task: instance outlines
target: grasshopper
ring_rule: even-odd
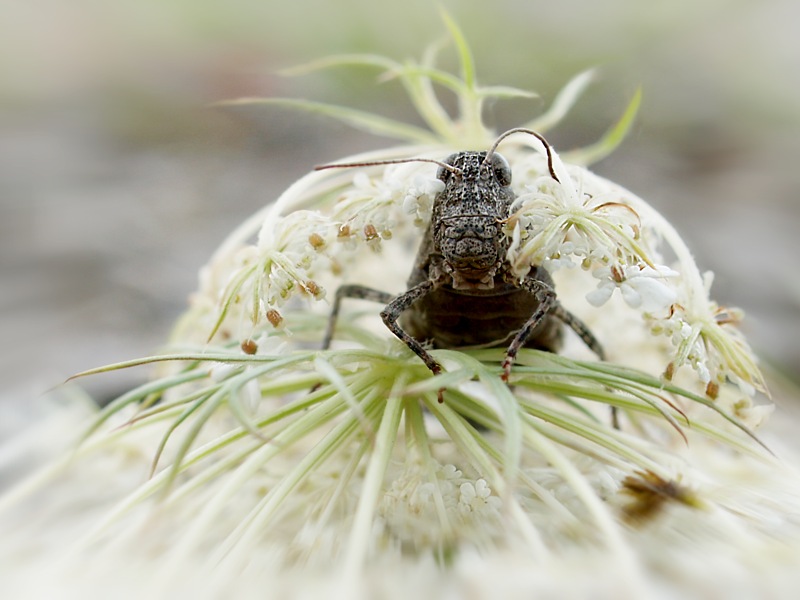
[[[511,215],[511,206],[516,197],[510,186],[512,174],[508,161],[495,150],[500,142],[513,133],[531,134],[543,143],[547,153],[550,176],[557,181],[550,146],[540,134],[528,129],[516,128],[501,134],[488,151],[463,151],[452,154],[443,161],[417,158],[361,163],[321,165],[317,169],[369,166],[414,161],[431,162],[438,165],[437,177],[446,186],[434,199],[431,222],[420,245],[406,291],[396,296],[361,285],[343,285],[337,289],[322,348],[329,348],[343,298],[363,299],[386,304],[380,315],[386,327],[421,359],[435,376],[443,369],[426,347],[451,349],[507,347],[501,377],[507,383],[519,348],[527,347],[556,352],[561,348],[563,324],[569,326],[600,359],[605,359],[603,348],[585,324],[559,304],[550,274],[542,266],[533,266],[524,278],[515,276],[506,257],[510,241],[502,232],[502,225]]]

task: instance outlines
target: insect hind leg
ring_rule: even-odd
[[[605,351],[600,343],[585,323],[564,308],[557,302],[551,310],[551,314],[573,330],[581,339],[585,344],[601,361],[605,359]]]
[[[364,286],[355,284],[341,286],[337,289],[332,309],[328,321],[327,327],[323,338],[322,349],[325,350],[329,348],[332,340],[342,301],[345,298],[361,299],[386,304],[390,303],[394,299],[394,295]]]
[[[605,360],[605,352],[602,346],[591,331],[586,324],[564,308],[560,304],[556,303],[550,313],[568,326],[577,334],[590,350],[592,350],[601,361]],[[612,426],[616,429],[620,429],[618,410],[616,406],[610,406]]]

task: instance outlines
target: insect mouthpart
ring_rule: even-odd
[[[500,233],[499,222],[496,217],[488,215],[467,215],[445,218],[441,219],[440,230],[442,238],[441,249],[446,258],[453,260],[478,260],[488,256],[497,257],[498,249],[498,240]]]
[[[440,233],[439,249],[442,255],[444,271],[452,276],[454,289],[489,289],[493,287],[495,274],[502,258],[502,250],[498,240],[500,234],[497,219],[486,215],[477,215],[442,219]]]

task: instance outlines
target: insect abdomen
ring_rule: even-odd
[[[538,301],[526,291],[510,286],[505,288],[466,293],[444,285],[418,301],[411,310],[405,312],[401,318],[402,327],[415,339],[432,343],[433,347],[453,349],[473,346],[490,347],[505,347],[538,306]],[[561,346],[561,324],[557,319],[548,316],[544,318],[532,333],[526,346],[556,352]]]

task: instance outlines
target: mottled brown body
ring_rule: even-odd
[[[460,349],[475,348],[507,347],[516,332],[523,327],[528,317],[535,312],[540,302],[527,291],[506,283],[501,283],[492,289],[467,291],[454,289],[448,285],[444,285],[417,301],[413,308],[405,311],[400,318],[401,326],[415,339],[426,341],[434,348]],[[562,340],[562,323],[548,313],[531,333],[530,337],[524,346],[554,352],[559,351]],[[544,270],[540,270],[539,276],[543,282],[553,286],[550,277]]]
[[[521,279],[513,274],[506,257],[510,241],[502,232],[503,222],[509,217],[515,196],[510,187],[511,170],[506,160],[492,149],[488,152],[465,151],[453,154],[442,163],[436,176],[446,185],[434,200],[431,222],[422,242],[405,293],[395,296],[359,285],[342,286],[337,292],[324,344],[328,348],[341,301],[346,296],[388,303],[380,314],[386,326],[425,362],[434,375],[442,369],[426,348],[508,347],[503,367],[503,379],[507,381],[518,350],[524,346],[556,352],[560,348],[562,323],[569,325],[599,357],[603,358],[603,349],[586,326],[558,303],[551,278],[544,268],[535,266]],[[518,131],[532,134],[544,141],[537,133],[526,130],[512,130],[499,138]],[[551,176],[556,177],[550,164]]]
[[[444,279],[443,283],[421,298],[400,316],[400,324],[414,339],[427,341],[434,348],[505,347],[541,304],[536,296],[520,286],[508,269],[505,257],[509,242],[500,230],[502,220],[508,217],[515,195],[509,186],[511,179],[510,166],[498,153],[485,164],[486,152],[461,152],[450,156],[444,162],[460,170],[460,177],[440,168],[438,176],[446,185],[435,201],[431,221],[420,248],[408,284],[409,290],[424,281]],[[552,351],[558,351],[561,338],[560,323],[548,312],[531,332],[525,346]],[[552,279],[544,269],[534,268],[527,276],[553,289]]]

